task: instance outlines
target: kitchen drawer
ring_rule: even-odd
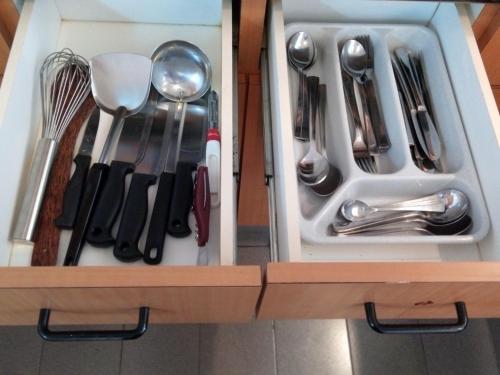
[[[0,191],[0,324],[31,324],[35,322],[39,308],[52,308],[54,323],[116,323],[136,321],[138,306],[150,306],[152,322],[205,322],[250,320],[254,316],[256,303],[261,289],[260,267],[235,267],[235,180],[232,173],[233,143],[233,79],[232,12],[230,0],[186,2],[178,0],[147,0],[139,4],[134,1],[94,0],[82,2],[77,0],[36,0],[25,2],[0,92],[0,157],[2,161]],[[107,52],[134,52],[149,56],[163,41],[183,39],[198,45],[208,56],[213,66],[212,87],[220,96],[221,166],[221,205],[212,212],[210,241],[206,248],[209,255],[209,266],[197,266],[198,249],[193,235],[184,239],[168,238],[163,262],[158,266],[120,263],[113,258],[111,249],[98,249],[85,245],[79,267],[30,267],[32,246],[11,242],[11,235],[41,122],[41,109],[38,71],[46,55],[67,46],[88,59],[97,54]],[[70,232],[63,230],[57,264],[62,264]]]
[[[449,317],[455,315],[454,302],[465,301],[469,315],[475,317],[500,317],[500,225],[500,176],[497,171],[500,160],[500,118],[472,31],[467,6],[449,3],[374,1],[360,3],[349,1],[311,1],[306,4],[297,0],[271,0],[268,8],[267,73],[268,91],[264,93],[264,103],[269,102],[272,144],[273,176],[270,180],[270,201],[274,203],[274,262],[267,265],[265,287],[258,313],[259,319],[302,318],[360,318],[364,316],[364,303],[375,302],[378,315],[384,318],[416,318]],[[468,243],[457,241],[453,244],[413,243],[409,240],[404,243],[353,243],[343,242],[324,244],[306,242],[301,235],[301,216],[293,140],[293,109],[290,97],[291,79],[287,64],[285,29],[287,25],[296,22],[322,23],[409,24],[426,26],[438,36],[449,76],[482,194],[478,201],[484,200],[490,223],[488,234],[479,241]]]

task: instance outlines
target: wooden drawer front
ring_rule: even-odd
[[[93,267],[77,268],[57,268],[51,267],[29,268],[3,268],[0,272],[0,325],[34,324],[37,320],[40,307],[52,309],[51,324],[136,323],[139,306],[148,306],[151,310],[151,323],[184,322],[242,322],[251,320],[255,313],[255,308],[261,289],[260,267],[254,266],[229,267],[188,267],[126,268]]]
[[[451,263],[447,264],[435,263],[360,263],[314,264],[297,263],[295,264],[268,264],[266,277],[267,281],[258,313],[258,319],[347,318],[364,318],[364,302],[375,302],[379,318],[451,318],[456,316],[453,302],[464,301],[470,317],[500,317],[500,263]]]

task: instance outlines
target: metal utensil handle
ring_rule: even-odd
[[[367,79],[363,85],[365,89],[367,100],[368,107],[371,120],[372,127],[375,137],[377,144],[379,154],[385,152],[390,148],[391,144],[384,121],[382,117],[377,95],[373,79]]]
[[[33,242],[38,217],[43,201],[45,190],[50,174],[51,168],[57,152],[57,143],[54,139],[43,138],[38,141],[30,171],[26,190],[24,194],[19,215],[13,234],[13,240],[23,242]]]
[[[357,89],[360,95],[359,95],[362,106],[363,115],[364,135],[368,148],[370,155],[375,155],[379,154],[378,146],[373,129],[373,126],[370,115],[366,91],[363,86],[359,85],[357,81],[352,82],[355,86],[355,90]]]
[[[468,322],[468,317],[465,303],[460,301],[461,302],[455,302],[455,307],[457,315],[457,320],[452,323],[435,323],[413,324],[385,324],[380,322],[377,317],[376,310],[374,302],[367,302],[364,306],[365,308],[366,318],[369,325],[375,332],[383,334],[439,334],[460,333],[466,329]]]
[[[356,230],[366,229],[374,227],[385,224],[395,223],[407,219],[414,219],[422,217],[422,214],[418,212],[411,212],[407,213],[400,213],[393,215],[381,218],[366,220],[362,222],[352,223],[345,225],[336,225],[334,224],[333,228],[336,232],[340,233],[344,233]]]
[[[37,330],[39,335],[43,340],[56,342],[93,341],[101,341],[132,340],[140,337],[148,330],[149,311],[149,307],[139,307],[139,314],[137,326],[133,329],[115,330],[81,330],[59,331],[52,331],[49,327],[50,309],[41,309],[39,315]]]
[[[309,141],[315,144],[318,150],[318,142],[316,138],[317,130],[317,118],[319,102],[319,77],[315,76],[308,76],[307,79],[307,87],[309,98],[310,108],[311,114],[310,112],[309,133]]]
[[[318,94],[319,98],[318,103],[319,111],[318,109],[319,119],[319,146],[318,151],[323,154],[326,149],[326,111],[327,93],[327,89],[326,84],[319,84]]]
[[[295,120],[295,127],[294,134],[297,139],[303,141],[307,141],[309,137],[309,98],[307,84],[307,76],[303,71],[299,69],[298,72],[299,81],[298,90],[297,106]]]
[[[406,204],[398,206],[393,206],[371,207],[377,212],[409,211],[432,212],[437,212],[439,213],[444,212],[444,207],[445,207],[443,202],[426,202],[428,203],[412,204]]]
[[[391,203],[380,205],[373,205],[372,208],[378,209],[402,207],[416,206],[420,204],[426,206],[426,205],[430,206],[437,205],[441,204],[443,208],[442,210],[443,212],[445,207],[443,199],[439,196],[435,194],[431,194],[426,196],[414,199],[407,200]]]

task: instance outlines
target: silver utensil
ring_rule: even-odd
[[[136,113],[143,107],[147,100],[150,87],[152,66],[151,59],[142,55],[126,53],[109,53],[93,57],[90,62],[92,94],[99,108],[113,115],[113,120],[98,161],[98,163],[93,164],[89,172],[81,206],[64,261],[64,265],[77,265],[84,244],[89,222],[91,218],[98,198],[106,179],[109,168],[110,149],[115,145],[123,126],[123,120],[127,117]]]
[[[350,132],[354,157],[357,164],[363,171],[370,173],[376,173],[378,172],[374,158],[370,154],[365,139],[363,127],[360,117],[356,100],[355,90],[354,88],[355,82],[351,76],[343,69],[342,72],[342,76],[344,92],[344,96],[348,109],[348,120],[350,128]]]
[[[58,145],[67,127],[87,97],[90,91],[90,76],[88,62],[82,57],[75,54],[68,48],[48,55],[40,70],[40,84],[42,107],[42,138],[38,141],[30,170],[27,184],[13,234],[13,241],[32,243],[34,237],[36,226],[51,168],[57,152]]]
[[[63,205],[61,214],[55,219],[54,223],[58,228],[65,229],[72,229],[75,223],[83,192],[85,182],[91,162],[91,156],[99,124],[100,114],[100,109],[96,106],[87,122],[82,140],[77,153],[74,159],[75,169],[66,187],[63,197]]]
[[[370,41],[368,36],[362,36],[357,39],[351,39],[346,41],[343,46],[341,52],[341,64],[344,70],[352,76],[362,89],[362,101],[367,138],[369,149],[372,154],[386,152],[390,147],[390,142],[380,111],[376,92],[373,79],[373,54]],[[370,131],[373,131],[373,140],[371,137]]]
[[[385,235],[404,232],[405,233],[409,233],[414,232],[418,234],[433,235],[457,235],[464,234],[469,231],[473,223],[469,215],[464,215],[456,220],[445,224],[436,224],[424,219],[411,219],[399,221],[397,224],[381,225],[371,229],[363,229],[358,231],[354,231],[346,233],[340,233],[332,232],[333,235],[352,235],[375,236]]]
[[[169,154],[166,159],[164,172],[175,174],[173,190],[171,197],[172,206],[170,208],[167,229],[169,234],[178,237],[188,236],[191,232],[188,223],[188,215],[192,202],[193,183],[191,174],[196,165],[191,162],[179,162],[180,143],[182,138],[186,108],[185,103],[200,99],[209,89],[211,84],[212,71],[209,59],[196,45],[183,41],[170,41],[160,45],[153,54],[153,71],[152,82],[155,87],[164,97],[177,103],[176,115],[169,142]],[[161,199],[170,199],[163,195]]]
[[[307,85],[307,80],[304,71],[311,67],[314,62],[316,54],[316,48],[313,40],[308,33],[301,31],[295,33],[288,39],[287,46],[287,54],[289,63],[297,70],[299,78],[299,89],[294,131],[295,136],[298,140],[307,141],[309,136],[309,103]]]
[[[461,191],[454,189],[450,189],[440,192],[442,198],[445,204],[445,212],[426,212],[414,211],[387,215],[382,217],[367,219],[357,222],[349,222],[345,221],[333,223],[333,229],[337,232],[350,232],[373,228],[382,225],[397,223],[404,220],[423,219],[435,224],[442,224],[452,222],[466,215],[470,208],[470,204],[467,196]]]
[[[325,101],[320,99],[319,84],[319,77],[313,76],[307,77],[309,96],[310,94],[311,117],[309,149],[305,156],[297,164],[299,178],[303,183],[311,188],[316,194],[324,196],[332,194],[342,181],[342,176],[339,170],[330,163],[322,151],[321,137],[317,137],[316,134],[320,134],[319,128],[325,124],[319,124],[318,118],[320,117],[324,122],[324,114],[317,116],[318,112],[324,110]],[[326,90],[322,90],[324,95],[326,95]],[[320,109],[320,103],[324,105]]]
[[[394,53],[399,62],[401,71],[405,79],[415,105],[417,119],[423,134],[426,146],[429,153],[429,159],[433,161],[441,159],[441,141],[436,129],[435,125],[427,109],[423,96],[417,75],[416,68],[412,63],[411,52],[405,48],[396,48]]]
[[[340,209],[342,216],[347,220],[353,222],[364,220],[372,214],[382,212],[405,211],[436,212],[444,212],[445,206],[440,193],[439,193],[420,198],[382,205],[371,205],[359,200],[348,200],[343,202]]]

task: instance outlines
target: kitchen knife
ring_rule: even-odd
[[[143,159],[138,164],[132,177],[121,219],[114,248],[114,256],[118,259],[125,262],[130,262],[140,259],[143,255],[137,246],[147,218],[148,208],[148,190],[150,186],[155,184],[158,176],[161,171],[161,163],[164,134],[170,132],[166,127],[168,111],[158,108],[150,115],[154,118],[148,145]]]
[[[87,123],[81,143],[77,154],[74,159],[75,169],[66,187],[63,197],[62,213],[53,221],[58,228],[65,229],[72,229],[74,225],[82,196],[85,183],[91,161],[91,156],[98,128],[100,116],[100,109],[95,107]]]
[[[110,163],[109,173],[93,215],[91,219],[86,239],[91,244],[97,247],[105,247],[112,246],[115,242],[112,232],[113,226],[121,209],[125,192],[125,180],[126,176],[134,171],[135,167],[143,158],[147,145],[152,124],[152,117],[149,122],[146,115],[151,109],[151,100],[139,113],[125,119],[122,132],[119,139],[115,154],[115,159]]]
[[[190,110],[186,112],[186,117],[182,137],[181,148],[179,154],[173,191],[172,193],[171,206],[167,228],[167,232],[174,237],[185,237],[191,234],[191,230],[188,224],[188,216],[193,203],[193,181],[192,172],[196,169],[197,165],[203,158],[206,145],[208,121],[208,112],[207,107],[191,105]]]

